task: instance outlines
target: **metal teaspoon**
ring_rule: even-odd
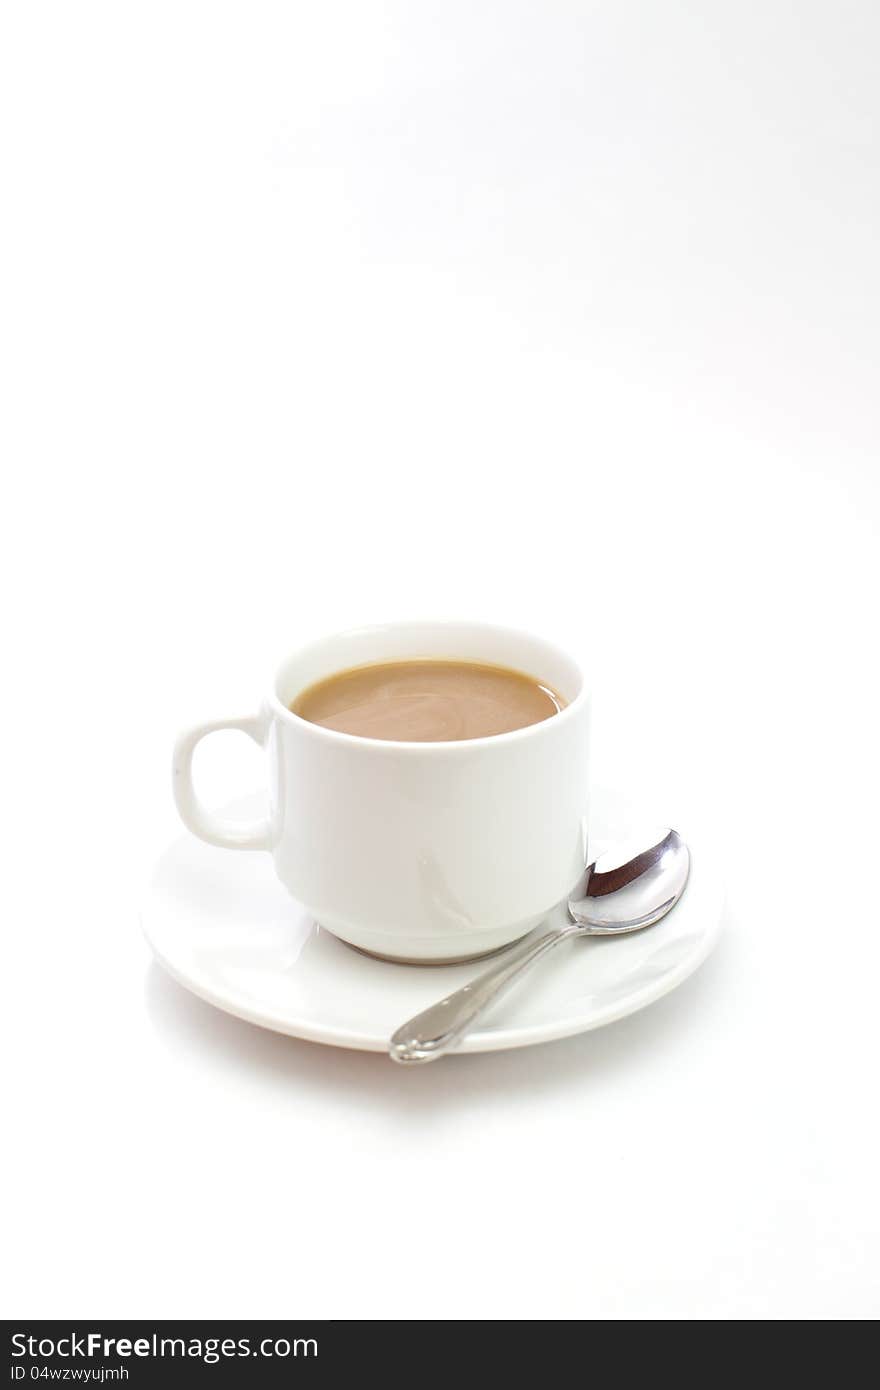
[[[532,964],[564,940],[576,936],[615,936],[637,931],[655,924],[668,913],[684,892],[690,868],[689,850],[676,831],[671,829],[662,839],[622,864],[615,865],[616,854],[608,852],[586,868],[567,903],[570,920],[526,941],[509,951],[479,977],[403,1024],[390,1039],[390,1058],[404,1065],[429,1062],[453,1050],[483,1010]]]

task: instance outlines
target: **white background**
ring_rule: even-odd
[[[5,6],[0,41],[3,317],[4,846],[5,1199],[6,1315],[673,1318],[847,1318],[878,1314],[877,1010],[880,934],[877,889],[878,310],[878,10],[869,0],[522,3],[22,3]],[[276,659],[301,639],[360,622],[423,614],[482,616],[540,630],[584,655],[595,679],[595,777],[694,802],[712,822],[728,868],[727,932],[717,953],[685,987],[636,1018],[571,1041],[416,1070],[262,1033],[191,998],[152,967],[138,928],[138,901],[156,855],[179,830],[168,793],[170,740],[188,720],[254,708]],[[204,750],[198,769],[206,800],[260,786],[260,753],[230,734]]]

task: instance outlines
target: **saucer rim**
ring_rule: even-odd
[[[610,1006],[607,1011],[589,1021],[579,1013],[568,1013],[545,1024],[524,1025],[518,1028],[476,1030],[466,1036],[450,1056],[510,1050],[560,1040],[600,1028],[640,1011],[678,987],[700,967],[712,952],[721,934],[723,915],[723,891],[716,885],[719,895],[716,912],[712,913],[712,923],[699,936],[694,950],[681,961],[676,969],[625,998],[618,1007]],[[142,911],[141,916],[142,932],[155,960],[177,984],[210,1005],[249,1024],[283,1035],[316,1044],[384,1054],[388,1052],[388,1041],[373,1034],[336,1026],[323,1026],[307,1020],[285,1022],[258,1012],[186,976],[164,955],[151,938]]]
[[[722,932],[725,896],[722,881],[713,856],[704,850],[703,833],[684,828],[691,854],[691,880],[684,899],[697,890],[701,898],[700,925],[687,954],[672,968],[589,1016],[573,1005],[550,1018],[517,1026],[479,1028],[466,1036],[454,1055],[471,1055],[485,1052],[510,1050],[562,1039],[608,1025],[643,1009],[674,990],[699,968],[714,949]],[[319,1022],[309,1018],[284,1018],[248,1004],[232,989],[223,991],[199,974],[181,968],[160,944],[162,932],[150,927],[150,906],[157,894],[164,866],[175,851],[190,844],[191,837],[184,835],[167,844],[156,864],[139,912],[142,934],[155,960],[175,982],[206,1003],[249,1024],[316,1044],[386,1054],[389,1040],[377,1031]],[[639,797],[625,797],[627,809],[643,814]],[[544,921],[564,916],[565,908],[559,905]],[[613,790],[595,787],[594,794],[615,797]],[[251,800],[239,798],[230,806],[241,808]],[[483,962],[474,960],[474,973],[479,975]],[[591,942],[575,943],[578,949],[590,949]],[[374,962],[360,952],[366,969]],[[376,962],[387,969],[388,962]],[[155,923],[161,929],[161,917]]]

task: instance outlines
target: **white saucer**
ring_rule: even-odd
[[[212,848],[189,835],[173,843],[160,860],[143,909],[144,932],[157,959],[176,980],[207,1002],[257,1025],[314,1042],[382,1053],[398,1024],[480,973],[486,962],[420,967],[385,962],[362,955],[317,926],[277,881],[269,855]],[[720,880],[694,825],[677,825],[692,850],[691,876],[683,899],[663,921],[646,931],[617,939],[566,942],[488,1012],[481,1027],[466,1037],[459,1050],[470,1053],[513,1048],[565,1037],[606,1024],[643,1008],[683,982],[709,954],[720,932],[723,895]],[[609,792],[594,790],[590,841],[591,857],[641,826],[658,822]],[[260,813],[260,798],[249,798],[226,809],[229,815],[251,818]]]

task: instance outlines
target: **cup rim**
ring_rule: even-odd
[[[463,619],[424,619],[422,625],[433,630],[463,628],[544,644],[575,669],[580,685],[578,692],[556,715],[508,732],[469,739],[426,741],[378,739],[331,729],[305,719],[286,706],[277,692],[282,673],[292,660],[325,642],[388,632],[403,627],[420,625],[420,620],[401,620],[344,629],[313,640],[295,649],[276,666],[268,701],[274,715],[331,745],[358,747],[376,752],[420,754],[435,757],[460,755],[461,751],[506,746],[560,727],[577,716],[589,699],[590,693],[581,663],[567,649],[539,634],[507,625]]]

